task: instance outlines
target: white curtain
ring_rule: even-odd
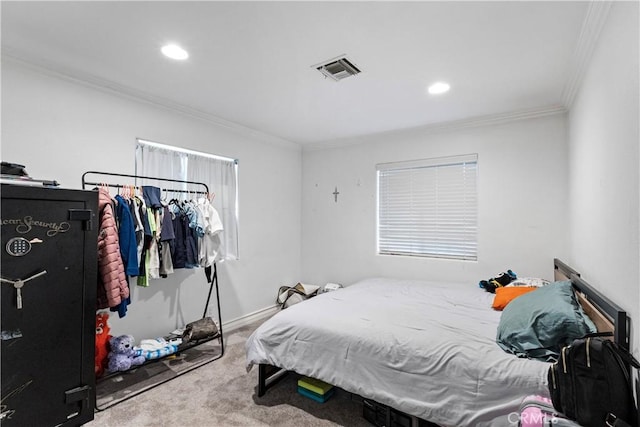
[[[189,154],[187,154],[188,162],[188,180],[207,183],[214,196],[212,203],[220,215],[224,229],[221,235],[221,245],[220,249],[221,259],[238,259],[237,179],[237,162]]]
[[[136,175],[147,176],[180,180],[187,180],[187,154],[177,151],[164,149],[159,147],[138,143],[136,147]],[[145,183],[145,185],[157,185],[157,183]]]
[[[237,177],[237,162],[233,160],[227,160],[184,152],[177,149],[170,149],[138,142],[136,149],[136,175],[202,182],[208,185],[210,191],[214,196],[212,203],[219,214],[223,224],[224,230],[221,235],[220,260],[238,259],[238,228]],[[144,181],[143,185],[156,185],[165,188],[169,187],[181,190],[193,190],[194,187],[179,183],[165,183]],[[169,198],[176,197],[169,193]]]

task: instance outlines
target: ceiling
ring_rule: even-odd
[[[494,2],[475,1],[417,2],[318,2],[116,1],[2,2],[2,56],[16,58],[77,78],[178,109],[202,117],[301,144],[316,144],[376,133],[518,112],[562,108],[565,88],[573,79],[574,59],[590,3],[570,1]],[[311,66],[345,53],[363,72],[338,82],[326,78]],[[167,42],[178,43],[190,53],[189,60],[178,62],[164,58],[159,49]],[[448,82],[452,89],[444,95],[429,96],[425,87],[440,79]]]

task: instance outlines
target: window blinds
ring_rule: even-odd
[[[378,178],[378,254],[421,256],[473,260],[477,260],[477,154],[406,162],[381,164],[376,166]]]

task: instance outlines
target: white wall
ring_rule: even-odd
[[[295,283],[300,277],[300,204],[301,151],[296,144],[274,145],[251,136],[143,102],[129,99],[42,73],[11,60],[2,60],[2,160],[25,164],[30,175],[35,178],[56,179],[66,188],[81,188],[81,174],[89,170],[106,171],[133,174],[135,138],[139,137],[182,147],[239,159],[240,260],[219,264],[219,274],[223,321],[230,321],[272,305],[277,289],[283,283]],[[133,300],[127,316],[121,320],[113,313],[110,322],[116,333],[132,333],[136,338],[155,337],[202,316],[206,297],[207,287],[202,269],[181,271],[167,279],[153,280],[149,288],[132,287]]]
[[[498,125],[434,132],[419,129],[361,138],[351,146],[303,152],[303,252],[302,275],[307,282],[321,284],[331,281],[347,283],[369,276],[389,276],[470,282],[474,284],[510,268],[520,275],[552,278],[553,257],[566,258],[566,170],[565,115],[556,115]],[[479,182],[478,262],[376,255],[376,176],[375,167],[377,163],[447,156],[478,152]],[[332,193],[336,185],[340,193],[336,204]]]
[[[631,314],[636,338],[632,346],[640,355],[640,320],[639,209],[639,92],[639,70],[638,53],[639,49],[638,2],[614,2],[569,116],[569,174],[570,262],[583,276]]]

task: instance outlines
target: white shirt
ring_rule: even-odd
[[[207,198],[200,198],[197,202],[197,207],[202,214],[204,229],[204,236],[201,238],[199,246],[199,265],[203,267],[211,266],[215,262],[218,257],[221,243],[219,233],[223,231],[223,224],[217,211]]]

